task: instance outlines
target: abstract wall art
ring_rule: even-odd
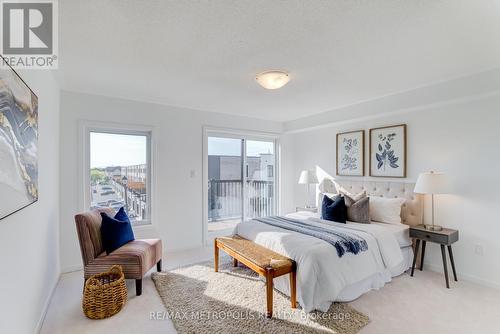
[[[38,98],[15,71],[7,65],[2,58],[2,65],[0,69],[0,220],[22,209],[38,200]]]

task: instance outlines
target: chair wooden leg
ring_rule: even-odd
[[[295,270],[291,272],[290,273],[290,292],[291,308],[296,308],[296,274]]]
[[[140,296],[142,293],[142,279],[136,279],[136,283],[135,281],[136,287],[136,296]]]
[[[219,256],[219,251],[217,243],[217,239],[215,239],[214,242],[214,271],[217,272],[218,272]]]
[[[268,267],[267,269],[266,267],[266,287],[267,307],[267,318],[272,318],[273,310],[273,278],[274,270],[272,267]]]
[[[233,258],[233,267],[237,267],[238,265],[238,260],[235,258]]]
[[[160,259],[157,263],[157,272],[161,272],[162,270],[162,260]]]

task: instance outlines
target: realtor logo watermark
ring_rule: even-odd
[[[7,63],[13,68],[24,69],[54,69],[58,67],[58,22],[57,1],[53,0],[29,1],[16,1],[0,0],[1,34],[1,53],[3,57],[2,62]]]

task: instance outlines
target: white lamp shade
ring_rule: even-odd
[[[298,183],[301,184],[319,184],[318,179],[316,175],[313,171],[307,170],[303,170],[300,175],[300,177]]]
[[[449,183],[448,179],[445,174],[433,172],[429,172],[421,173],[418,178],[415,187],[414,192],[420,194],[444,194],[449,193]]]

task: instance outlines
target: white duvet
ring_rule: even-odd
[[[333,301],[336,301],[344,288],[372,277],[374,287],[380,287],[391,280],[394,275],[401,274],[391,272],[392,268],[395,268],[403,262],[403,255],[398,242],[394,234],[380,226],[373,224],[359,224],[355,223],[341,224],[312,217],[306,218],[292,214],[288,216],[327,229],[348,230],[367,241],[368,250],[357,254],[347,253],[340,258],[333,246],[321,239],[251,220],[238,224],[235,229],[235,233],[274,251],[294,259],[297,264],[297,300],[305,311],[309,312],[315,309],[326,312]],[[275,287],[282,292],[289,295],[289,279],[286,275],[275,279]]]

